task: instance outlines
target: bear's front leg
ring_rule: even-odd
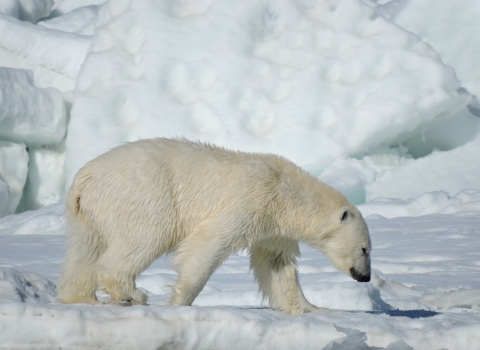
[[[224,235],[220,227],[215,227],[215,221],[209,221],[197,227],[192,234],[184,240],[176,251],[173,260],[173,266],[177,272],[179,277],[173,288],[174,293],[169,303],[174,306],[191,305],[203,288],[214,271],[227,259],[231,252],[230,235]]]
[[[285,239],[277,239],[262,242],[251,248],[251,267],[258,282],[264,298],[268,298],[270,304],[273,309],[284,311],[285,313],[296,315],[317,310],[327,310],[329,309],[319,308],[308,302],[304,296],[298,281],[296,257],[300,254],[297,241]]]

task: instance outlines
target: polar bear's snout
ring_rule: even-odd
[[[350,269],[350,273],[352,277],[352,278],[359,282],[369,282],[371,278],[371,275],[369,271],[367,274],[363,274],[359,272],[354,268],[353,267]]]

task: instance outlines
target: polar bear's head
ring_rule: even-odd
[[[329,258],[334,265],[336,267],[359,282],[369,282],[371,274],[371,264],[370,260],[371,242],[367,225],[360,213],[353,205],[341,207],[331,218],[331,230],[327,235],[322,245],[322,250]]]

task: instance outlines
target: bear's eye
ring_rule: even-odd
[[[367,249],[366,248],[362,248],[362,251],[365,256],[368,256]]]

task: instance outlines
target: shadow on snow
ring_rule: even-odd
[[[397,309],[396,310],[392,310],[370,311],[364,311],[367,313],[377,315],[384,314],[388,315],[392,317],[406,317],[414,319],[421,318],[426,318],[435,316],[439,314],[438,312],[418,309],[420,310],[401,310]]]

